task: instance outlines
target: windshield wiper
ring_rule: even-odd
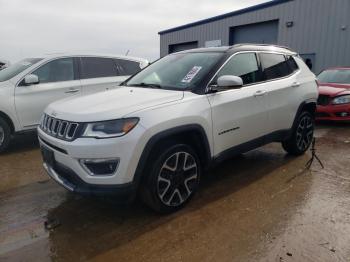
[[[133,84],[130,86],[141,87],[146,87],[160,89],[162,88],[162,86],[158,84],[146,83],[142,82],[142,83],[137,84]]]

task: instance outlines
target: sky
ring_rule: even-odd
[[[159,57],[159,37],[158,32],[167,29],[236,10],[264,2],[267,0],[203,0],[199,1],[187,0],[102,0],[0,0],[0,58],[14,62],[27,57],[33,57],[48,53],[65,52],[87,52],[117,54],[125,55],[128,51],[130,56],[142,57],[152,61]]]

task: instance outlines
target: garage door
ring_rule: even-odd
[[[186,50],[198,48],[198,42],[196,41],[191,42],[181,43],[177,44],[169,45],[169,54],[172,53]]]
[[[242,43],[252,43],[273,44],[277,44],[278,38],[278,20],[273,20],[275,21],[270,21],[261,23],[251,24],[242,26],[234,27],[230,28],[230,45]]]

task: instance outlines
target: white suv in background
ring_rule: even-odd
[[[303,154],[309,147],[313,138],[315,109],[318,95],[317,85],[315,76],[296,53],[286,48],[273,46],[257,45],[236,45],[228,47],[200,49],[185,51],[169,55],[159,60],[137,74],[124,83],[125,87],[109,92],[53,103],[46,109],[38,132],[45,168],[53,179],[70,191],[86,194],[119,194],[120,198],[131,198],[139,193],[141,197],[150,207],[160,212],[173,212],[187,203],[197,190],[203,170],[211,165],[234,155],[243,153],[271,142],[281,142],[286,151],[294,155]]]
[[[147,60],[136,58],[121,56],[110,55],[76,54],[56,54],[38,58],[28,58],[0,71],[0,152],[4,151],[8,145],[13,134],[24,131],[32,130],[36,128],[47,105],[54,101],[68,97],[77,96],[94,93],[105,90],[117,88],[119,84],[149,64]]]
[[[0,60],[0,70],[2,70],[9,66],[10,64],[10,62],[6,60]]]

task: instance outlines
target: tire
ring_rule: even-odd
[[[0,153],[4,152],[7,148],[9,144],[11,137],[11,131],[10,127],[6,121],[4,119],[0,118]]]
[[[315,124],[314,117],[309,111],[303,111],[299,116],[295,126],[293,130],[292,136],[287,140],[282,142],[282,145],[285,151],[292,155],[298,156],[304,154],[309,148],[312,143],[314,132]]]
[[[174,212],[180,209],[187,204],[197,191],[199,184],[201,173],[200,161],[197,154],[190,146],[183,144],[163,144],[162,148],[151,155],[156,156],[150,159],[150,164],[146,170],[149,170],[141,186],[141,196],[143,201],[156,212],[165,214]]]

